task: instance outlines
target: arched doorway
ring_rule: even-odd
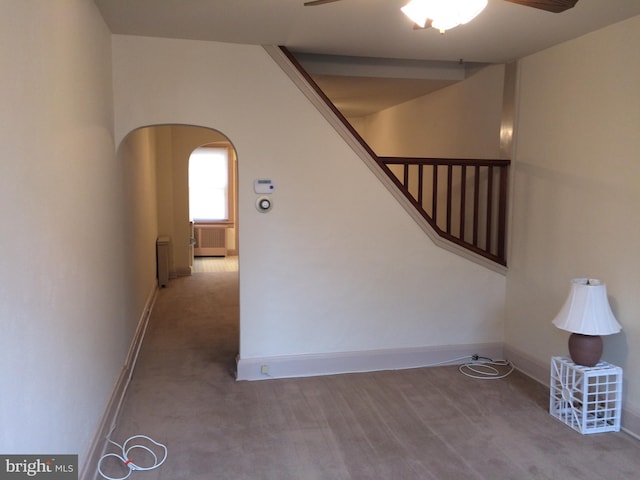
[[[124,170],[123,207],[126,212],[125,240],[127,253],[126,264],[127,275],[125,289],[133,310],[143,315],[148,310],[157,289],[156,240],[160,237],[170,238],[169,255],[169,289],[173,280],[193,275],[193,255],[192,234],[189,215],[189,188],[188,183],[189,157],[194,150],[204,145],[224,145],[230,153],[230,165],[229,188],[231,192],[230,215],[227,221],[227,254],[235,257],[236,273],[238,261],[237,157],[232,142],[223,134],[211,128],[186,125],[157,125],[142,127],[130,132],[120,145],[119,154]],[[239,344],[239,332],[233,340],[235,349]]]
[[[171,237],[170,278],[193,274],[193,240],[189,211],[189,160],[194,150],[205,145],[213,145],[224,146],[228,149],[231,162],[229,170],[229,183],[232,194],[229,209],[232,214],[227,223],[226,242],[227,252],[232,255],[238,255],[237,214],[237,159],[231,140],[223,134],[210,128],[185,125],[164,125],[145,128],[152,129],[155,163],[158,230],[158,235]]]

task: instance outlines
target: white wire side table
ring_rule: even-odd
[[[622,388],[622,380],[623,372],[622,368],[602,361],[593,367],[587,367],[575,364],[569,357],[552,357],[550,377],[550,404],[549,411],[551,415],[582,434],[587,434],[616,431],[620,431]]]

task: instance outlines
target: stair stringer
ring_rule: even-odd
[[[363,146],[362,139],[355,136],[351,129],[315,89],[292,62],[281,48],[277,46],[262,46],[266,51],[343,139],[387,189],[390,193],[431,240],[437,246],[500,274],[506,275],[507,268],[469,250],[440,236],[424,218],[397,187],[386,173],[381,169],[371,151]]]

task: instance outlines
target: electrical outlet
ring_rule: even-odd
[[[268,375],[269,373],[269,366],[267,365],[262,365],[261,368],[261,374],[264,375]]]

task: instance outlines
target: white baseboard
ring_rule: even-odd
[[[511,361],[516,369],[549,388],[551,361],[545,364],[510,346],[504,345],[504,352],[505,358]],[[640,413],[628,408],[623,405],[621,419],[621,429],[628,434],[640,440]]]
[[[621,425],[621,429],[625,432],[640,441],[640,413],[624,407],[622,409]]]
[[[95,480],[98,475],[97,466],[99,461],[106,449],[108,437],[116,422],[122,402],[126,393],[129,382],[132,376],[148,323],[157,295],[158,288],[155,284],[146,301],[143,313],[140,318],[123,367],[115,384],[98,429],[88,450],[85,461],[80,471],[79,480]]]
[[[387,370],[394,370],[433,366],[440,364],[461,364],[474,354],[496,359],[502,358],[503,351],[501,343],[456,345],[400,349],[297,355],[254,358],[239,358],[237,362],[237,380],[264,380],[274,378],[302,377]]]
[[[547,387],[549,387],[551,361],[545,364],[522,352],[508,345],[504,345],[504,353],[505,359],[511,361],[515,368],[522,373],[528,376]]]

